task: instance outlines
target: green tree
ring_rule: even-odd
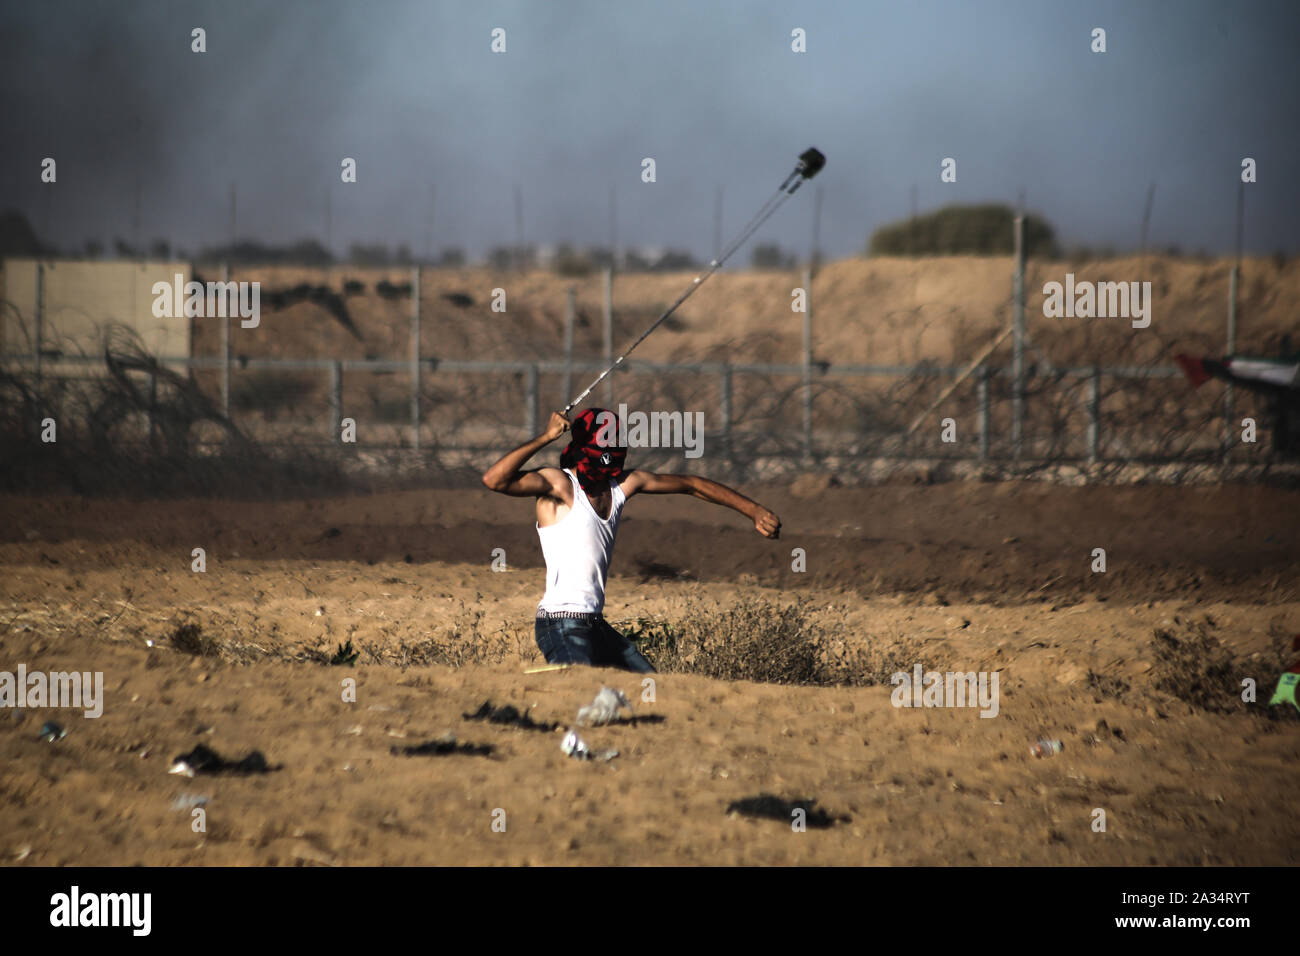
[[[869,255],[1008,255],[1014,252],[1014,211],[1010,206],[999,204],[951,205],[922,216],[890,223],[877,229],[871,236],[867,251]],[[1045,219],[1028,213],[1025,217],[1024,231],[1026,255],[1058,259],[1060,252],[1053,227]]]

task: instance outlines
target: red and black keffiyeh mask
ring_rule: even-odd
[[[603,489],[608,481],[623,475],[627,449],[617,445],[621,428],[615,413],[604,409],[596,408],[584,410],[572,420],[571,429],[572,438],[561,454],[561,466],[574,470],[580,484],[589,495]]]

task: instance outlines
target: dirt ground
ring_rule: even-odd
[[[1300,492],[1258,487],[1067,487],[1021,483],[827,488],[806,480],[789,487],[744,489],[783,516],[782,540],[762,540],[737,515],[683,499],[638,499],[628,506],[609,588],[608,619],[624,623],[759,598],[807,602],[812,620],[856,648],[901,644],[927,669],[997,672],[998,716],[984,719],[977,708],[895,708],[889,685],[818,687],[719,681],[692,674],[658,674],[650,702],[638,677],[611,671],[522,672],[539,663],[530,622],[543,583],[529,502],[454,489],[295,502],[111,501],[58,497],[0,498],[0,671],[102,671],[106,702],[98,720],[71,709],[0,710],[0,862],[6,865],[707,864],[1291,864],[1300,856],[1300,824],[1294,812],[1300,718],[1265,714],[1279,670],[1278,649],[1300,630]],[[1179,696],[1156,631],[1220,642],[1232,665],[1215,677],[1236,707]],[[561,736],[604,683],[627,692],[637,720],[581,731],[592,747],[619,750],[612,762],[580,762],[561,753]],[[201,743],[235,759],[256,748],[278,769],[257,776],[169,776],[171,759]],[[728,813],[731,802],[765,793],[824,811],[838,821],[824,829]],[[458,667],[378,663],[437,634],[468,662]],[[465,719],[485,702],[516,707],[552,730],[532,730]],[[284,659],[294,647],[332,650],[348,640],[363,654],[353,667]],[[187,621],[228,648],[223,657],[186,654],[169,639]],[[492,754],[407,755],[399,751],[449,733]],[[1028,749],[1040,736],[1063,740],[1063,754],[1035,761]],[[45,720],[62,723],[68,735],[52,743],[37,740]],[[1258,681],[1260,704],[1237,699],[1246,677]],[[207,831],[197,833],[188,802],[203,801]],[[191,571],[193,548],[206,549],[206,572]],[[805,549],[807,571],[792,572],[792,548]],[[1092,572],[1093,549],[1105,548],[1107,571]],[[503,549],[507,571],[492,571],[493,549]],[[343,701],[346,678],[356,679],[356,702]]]

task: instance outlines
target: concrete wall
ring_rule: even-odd
[[[113,323],[133,329],[151,355],[183,358],[190,354],[190,318],[158,318],[153,315],[153,284],[160,281],[171,284],[178,273],[188,282],[192,272],[189,262],[84,262],[59,260],[43,262],[42,277],[41,341],[43,353],[60,352],[66,355],[102,355],[105,331]],[[0,325],[0,352],[7,354],[32,354],[36,326],[38,261],[33,259],[8,259],[3,265],[3,321]],[[58,362],[52,355],[42,361],[50,366]]]

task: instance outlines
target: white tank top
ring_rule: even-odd
[[[547,569],[547,586],[537,610],[551,612],[561,611],[595,613],[603,611],[606,580],[621,511],[626,498],[618,484],[611,480],[611,507],[608,519],[602,519],[595,510],[574,474],[565,469],[573,491],[573,505],[564,518],[550,526],[537,528]]]

